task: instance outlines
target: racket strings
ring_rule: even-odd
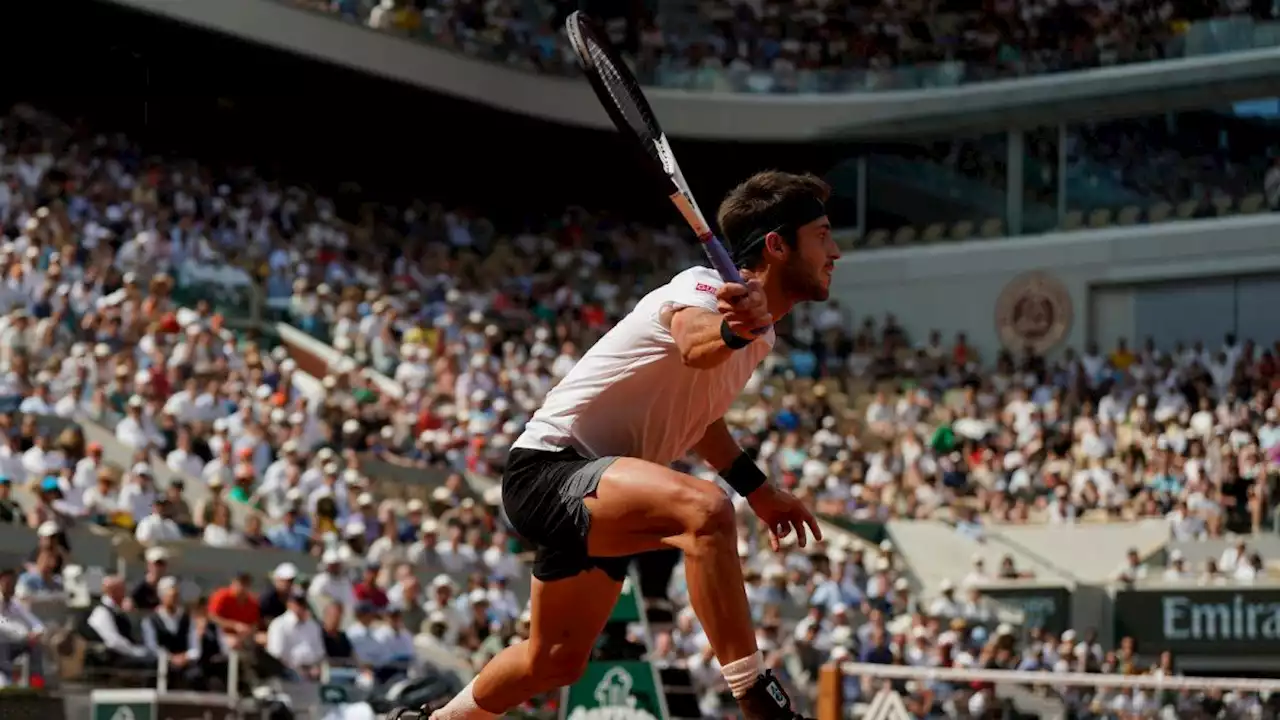
[[[646,104],[637,96],[640,92],[634,81],[629,79],[617,66],[618,60],[593,37],[587,36],[584,40],[586,49],[603,85],[626,122],[645,144],[651,154],[657,157],[657,151],[653,144],[659,136],[655,120],[646,109]]]

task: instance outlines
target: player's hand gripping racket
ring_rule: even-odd
[[[596,25],[580,12],[573,12],[566,21],[567,35],[592,86],[611,119],[622,133],[634,137],[647,160],[645,165],[695,233],[714,268],[726,282],[743,283],[741,275],[723,244],[715,237],[694,198],[670,148],[669,143],[634,76]]]

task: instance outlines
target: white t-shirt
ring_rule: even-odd
[[[715,368],[703,370],[686,367],[668,327],[660,319],[666,307],[696,307],[716,311],[716,292],[724,283],[715,271],[701,266],[679,273],[666,285],[647,294],[628,315],[595,344],[549,394],[512,447],[557,451],[571,446],[585,457],[628,456],[666,465],[682,457],[702,436],[707,426],[722,417],[775,343],[772,329]]]

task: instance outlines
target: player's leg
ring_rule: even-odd
[[[626,556],[668,547],[684,550],[692,602],[725,673],[749,720],[770,720],[793,717],[783,689],[763,670],[736,551],[736,529],[731,501],[716,486],[654,464],[630,458],[583,459],[570,450],[551,452],[512,450],[504,480],[504,507],[517,532],[539,546],[533,574],[546,598],[540,600],[539,613],[546,617],[568,602],[565,621],[583,632],[567,642],[554,619],[535,625],[523,658],[506,652],[489,664],[473,684],[433,717],[437,720],[487,718],[529,698],[551,683],[566,684],[576,678],[567,668],[581,669],[594,640],[610,613],[626,571]],[[611,581],[603,601],[591,604],[591,618],[584,614],[582,602],[597,588],[590,580],[578,579],[593,569],[589,577],[598,577],[601,570]],[[583,644],[578,653],[570,651],[578,642]]]
[[[571,577],[545,582],[535,578],[532,585],[530,639],[506,648],[486,664],[479,675],[443,709],[432,715],[432,720],[467,720],[496,717],[535,696],[573,683],[584,671],[592,650],[616,603],[622,583],[598,568]]]
[[[625,556],[664,547],[676,547],[684,552],[690,602],[720,662],[725,678],[749,720],[794,717],[784,690],[765,670],[758,648],[737,549],[736,521],[731,500],[717,486],[661,466],[632,458],[618,458],[603,472],[594,492],[583,500],[591,516],[587,548],[592,558]]]
[[[626,574],[626,562],[617,560],[594,563],[587,556],[586,536],[590,521],[582,498],[593,491],[610,460],[587,460],[571,450],[556,452],[516,448],[509,455],[503,483],[503,505],[510,522],[524,540],[535,545],[537,551],[533,569],[530,639],[504,650],[488,663],[466,689],[431,717],[435,720],[479,720],[501,714],[538,694],[572,683],[582,673],[596,640],[613,609]]]

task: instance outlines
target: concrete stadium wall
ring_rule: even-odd
[[[951,334],[963,330],[984,358],[991,359],[1002,345],[995,315],[1001,292],[1023,274],[1039,270],[1060,282],[1070,299],[1073,320],[1057,349],[1069,345],[1079,348],[1098,330],[1099,340],[1123,333],[1132,340],[1143,330],[1136,323],[1138,290],[1145,284],[1280,273],[1280,215],[1260,215],[1013,238],[850,253],[838,263],[831,294],[857,316],[894,314],[915,341],[922,341],[933,328]]]

